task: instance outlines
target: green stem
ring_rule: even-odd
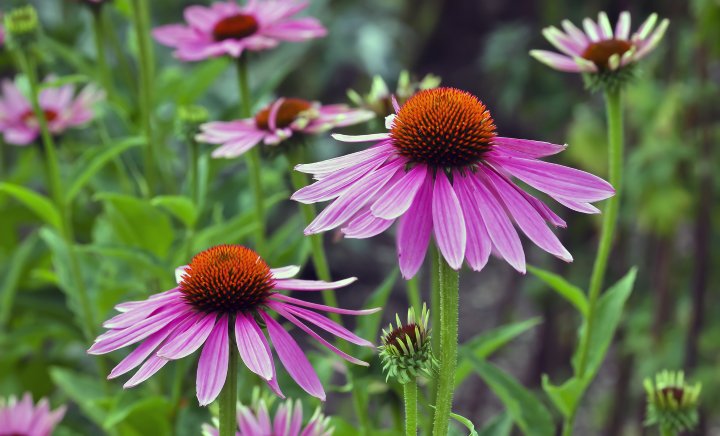
[[[144,152],[144,160],[147,183],[147,195],[152,197],[157,188],[157,177],[156,146],[153,135],[152,114],[152,83],[153,71],[152,48],[149,38],[150,33],[147,0],[132,0],[132,12],[139,53],[139,103],[142,129],[147,142]]]
[[[677,436],[677,433],[670,428],[666,426],[662,426],[662,424],[659,428],[660,436]]]
[[[622,189],[623,153],[622,95],[620,90],[605,92],[608,132],[609,158],[609,181],[616,190],[615,196],[608,199],[604,210],[600,242],[591,277],[588,294],[588,310],[587,325],[582,343],[577,373],[580,378],[584,377],[587,369],[590,344],[594,328],[597,304],[602,288],[608,260],[612,247],[617,220]]]
[[[238,354],[234,346],[234,340],[229,340],[229,359],[227,377],[225,383],[219,397],[219,424],[220,436],[235,436],[237,427],[236,407],[237,399],[238,358]],[[232,336],[232,331],[227,333]]]
[[[197,208],[200,202],[199,194],[200,190],[199,169],[200,162],[199,155],[199,145],[197,141],[191,138],[188,142],[188,158],[189,160],[188,165],[190,170],[189,179],[189,185],[190,197]]]
[[[432,266],[430,275],[431,289],[430,308],[431,325],[434,330],[440,327],[440,292],[439,269],[434,266],[438,265],[440,255],[437,249],[432,244],[429,248]],[[433,378],[429,384],[429,388],[428,399],[435,399],[437,394],[438,382],[438,378]],[[435,409],[430,408],[425,425],[426,433],[432,426],[434,421]],[[436,351],[440,349],[440,334],[433,334],[431,338],[432,349]]]
[[[622,93],[620,89],[606,91],[605,96],[608,133],[609,181],[616,190],[615,195],[607,200],[604,210],[600,241],[591,276],[588,294],[588,313],[583,336],[580,341],[580,346],[578,364],[576,371],[576,378],[581,379],[587,377],[589,352],[591,344],[591,339],[594,333],[598,300],[600,296],[609,257],[612,247],[619,209],[622,189],[623,157],[623,131],[622,108]],[[564,421],[563,428],[563,436],[572,436],[574,421],[580,399],[579,398]],[[589,375],[594,378],[594,373]]]
[[[415,275],[414,277],[406,281],[406,290],[410,306],[414,308],[416,314],[420,314],[422,309],[422,305],[421,301],[419,285],[419,276]]]
[[[81,327],[88,341],[94,339],[95,325],[89,297],[81,271],[74,244],[74,231],[71,223],[70,206],[66,204],[59,163],[55,145],[45,114],[39,103],[39,84],[35,65],[31,58],[27,57],[23,51],[19,49],[17,56],[21,70],[27,75],[30,91],[30,99],[34,114],[40,128],[44,154],[44,160],[48,181],[54,202],[59,212],[61,220],[61,227],[60,232],[68,251],[68,263],[74,283],[82,317]]]
[[[116,27],[107,13],[103,16],[103,20],[102,24],[104,29],[110,29],[106,34],[108,38],[116,61],[118,66],[121,71],[118,75],[121,76],[127,87],[130,90],[134,93],[135,91],[136,84],[134,79],[135,75],[126,56],[126,55],[123,45],[118,36],[116,31]]]
[[[418,392],[417,385],[417,381],[414,379],[403,385],[405,405],[405,424],[406,436],[417,436],[417,396]]]
[[[254,147],[245,153],[251,187],[255,204],[256,220],[256,233],[255,237],[256,249],[262,255],[266,255],[265,250],[265,198],[262,183],[262,170],[261,166],[260,153],[258,147]],[[246,119],[251,117],[251,97],[248,80],[247,56],[244,54],[238,58],[237,63],[238,82],[241,104],[241,118]]]
[[[438,252],[437,265],[439,282],[440,316],[440,324],[439,369],[433,435],[438,436],[444,436],[448,434],[448,429],[455,383],[455,373],[457,362],[459,304],[459,273],[451,268]]]
[[[111,78],[106,58],[103,15],[104,8],[100,7],[92,8],[94,38],[99,79],[105,91],[109,97],[112,97],[113,93]]]

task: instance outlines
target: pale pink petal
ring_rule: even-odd
[[[166,344],[158,350],[157,355],[162,358],[173,360],[180,359],[193,353],[203,345],[213,330],[216,319],[216,314],[208,314],[203,317],[199,318],[193,326],[187,329],[187,331],[172,340],[168,340]]]
[[[255,321],[249,314],[240,312],[236,314],[235,331],[235,335],[238,349],[241,357],[246,366],[253,372],[267,380],[272,379],[274,375],[272,369],[272,357],[268,352],[263,345],[264,335]]]
[[[464,259],[467,239],[465,221],[458,198],[444,171],[440,170],[436,174],[432,202],[432,213],[434,236],[439,250],[450,266],[456,270],[460,268]]]
[[[361,239],[373,237],[387,230],[395,221],[375,217],[372,213],[369,208],[365,208],[348,221],[346,225],[340,229],[346,238],[354,238]]]
[[[273,278],[278,279],[286,279],[291,278],[297,275],[300,271],[300,267],[295,265],[292,265],[279,268],[272,268],[271,271]]]
[[[502,137],[494,137],[492,143],[494,152],[500,152],[513,155],[517,155],[521,157],[540,158],[556,154],[563,151],[567,148],[567,144],[561,145],[547,142],[531,140]]]
[[[288,279],[276,280],[273,289],[278,290],[313,291],[319,291],[344,287],[358,280],[355,276],[349,278],[332,282],[318,281],[295,279]]]
[[[229,321],[227,315],[223,315],[216,324],[212,332],[206,342],[201,353],[197,370],[197,396],[200,406],[206,406],[215,400],[224,386],[228,372],[229,348],[228,340],[229,338]]]
[[[427,166],[423,165],[417,165],[403,176],[400,180],[385,190],[372,205],[370,210],[376,217],[389,220],[397,218],[408,210],[412,203],[416,194],[425,181],[427,170]]]
[[[378,308],[359,310],[352,310],[333,307],[315,303],[313,303],[276,293],[271,295],[272,299],[278,300],[300,306],[307,307],[313,309],[341,314],[352,315],[367,315],[378,312],[382,308]]]
[[[412,205],[400,219],[397,237],[397,245],[400,271],[405,279],[412,278],[418,271],[424,260],[430,238],[433,225],[432,216],[432,196],[433,182],[431,174],[427,174],[425,182],[416,195]]]
[[[295,167],[296,171],[318,175],[323,175],[330,174],[335,172],[357,164],[361,164],[367,160],[379,154],[387,156],[394,151],[394,147],[388,143],[384,143],[379,145],[357,152],[327,160],[309,164],[302,164]]]
[[[466,259],[471,268],[476,271],[480,271],[486,265],[492,250],[492,243],[479,209],[485,206],[478,204],[476,195],[473,195],[474,187],[467,181],[465,176],[456,171],[454,174],[454,186],[464,214],[467,231],[467,240]]]

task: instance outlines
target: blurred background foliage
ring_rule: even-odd
[[[720,4],[719,0],[569,1],[313,0],[309,11],[329,28],[329,37],[308,43],[286,45],[251,57],[251,86],[257,109],[276,95],[303,97],[329,103],[345,102],[348,88],[366,94],[374,74],[384,77],[393,89],[400,70],[407,69],[419,78],[428,72],[441,76],[443,84],[472,91],[490,107],[501,135],[570,144],[558,160],[606,176],[605,123],[601,96],[585,92],[580,77],[550,70],[527,56],[529,49],[549,47],[539,31],[566,18],[576,22],[605,9],[613,21],[622,9],[632,12],[635,27],[652,11],[671,19],[671,28],[659,48],[642,66],[642,76],[626,92],[627,192],[621,211],[621,226],[606,283],[613,283],[633,264],[640,272],[614,345],[578,416],[577,434],[642,435],[644,400],[641,380],[664,368],[684,368],[691,379],[703,382],[701,434],[720,434],[720,318],[714,316],[719,299],[718,250],[720,222],[717,145],[720,141]],[[105,16],[115,90],[92,125],[59,138],[63,175],[69,185],[96,163],[102,163],[78,189],[72,208],[83,272],[98,326],[118,301],[141,298],[172,286],[174,268],[200,249],[220,242],[242,242],[252,232],[251,202],[243,162],[202,159],[209,190],[201,209],[177,199],[185,190],[186,147],[173,134],[174,117],[180,104],[205,104],[214,119],[232,119],[237,111],[237,87],[232,63],[224,59],[181,65],[166,48],[155,45],[154,116],[167,180],[162,180],[161,197],[142,199],[135,59],[137,44],[128,28],[129,0],[116,0]],[[74,403],[58,435],[97,434],[99,426],[120,435],[193,435],[208,413],[196,407],[190,374],[166,396],[175,371],[191,371],[187,361],[170,365],[142,387],[127,391],[98,382],[117,356],[102,360],[86,357],[87,342],[66,307],[76,308],[75,290],[62,261],[68,248],[53,229],[43,226],[36,216],[13,198],[0,194],[0,395],[27,391]],[[574,312],[534,276],[521,277],[502,262],[492,261],[482,273],[464,273],[461,288],[460,340],[480,359],[487,358],[538,391],[543,373],[555,380],[567,377],[578,321]],[[396,261],[392,234],[371,239],[340,241],[331,235],[327,239],[333,277],[359,276],[360,282],[338,296],[343,306],[384,305],[382,324],[407,308],[404,286],[393,271]],[[39,47],[42,74],[52,73],[82,82],[97,78],[90,12],[75,1],[35,0],[46,35]],[[263,175],[273,208],[269,219],[273,237],[267,257],[272,265],[305,264],[309,250],[290,190],[283,156],[265,156]],[[557,272],[584,288],[596,248],[599,219],[558,210],[569,225],[560,237],[576,258],[569,266],[527,247],[529,262]],[[497,434],[506,434],[507,422],[501,403],[465,363],[458,374],[466,376],[456,395],[455,410],[479,425],[495,419]],[[355,369],[355,383],[366,387],[376,428],[397,429],[400,424],[400,387],[385,385],[374,357],[370,369]],[[38,147],[0,145],[0,179],[44,192]],[[317,352],[313,360],[320,375],[333,386],[326,409],[341,434],[353,434],[352,408],[338,363]],[[183,7],[201,1],[157,0],[151,2],[153,25],[180,22]],[[354,147],[321,137],[309,146],[313,160],[344,154]],[[0,48],[0,75],[11,79],[15,74],[8,51]],[[379,316],[355,327],[377,341]],[[380,119],[373,125],[349,130],[360,132],[378,130]],[[427,276],[420,277],[421,288],[428,299]],[[3,0],[1,10],[22,2]],[[288,382],[287,394],[301,396]],[[309,265],[303,275],[314,276]]]

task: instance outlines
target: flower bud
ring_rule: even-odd
[[[188,141],[194,141],[196,136],[200,131],[200,125],[208,121],[209,117],[209,113],[205,107],[196,105],[187,105],[178,107],[176,123],[176,133],[179,138]]]
[[[347,90],[348,97],[354,105],[371,110],[379,116],[385,117],[387,115],[395,112],[392,103],[393,94],[401,106],[408,98],[420,91],[435,88],[440,85],[441,79],[437,76],[427,74],[420,82],[411,80],[409,71],[403,70],[400,74],[395,92],[391,93],[385,81],[379,76],[374,76],[369,93],[364,96],[354,90]]]
[[[386,379],[395,378],[399,383],[404,384],[412,381],[420,375],[431,378],[434,376],[434,371],[437,366],[437,362],[432,353],[430,337],[430,332],[428,328],[429,312],[424,304],[421,315],[417,318],[413,308],[408,309],[407,322],[404,326],[396,313],[396,327],[389,325],[388,330],[384,330],[381,339],[382,344],[379,348],[381,359],[383,363],[383,370],[387,372]]]
[[[645,379],[644,384],[647,394],[647,413],[645,426],[657,425],[665,432],[677,433],[694,429],[698,423],[698,409],[701,384],[691,385],[685,382],[683,371],[672,372],[666,370],[656,374],[654,384],[651,378]]]
[[[36,8],[30,5],[25,6],[13,9],[6,13],[4,17],[4,23],[8,38],[8,43],[11,48],[22,49],[26,47],[37,40],[39,25],[39,21]]]

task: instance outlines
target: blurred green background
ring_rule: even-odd
[[[500,135],[570,144],[556,160],[606,177],[605,121],[601,96],[585,92],[580,76],[552,71],[527,56],[530,48],[550,49],[540,31],[567,18],[576,23],[605,9],[613,22],[622,9],[632,12],[634,30],[652,11],[672,21],[661,46],[642,63],[641,78],[627,88],[625,103],[627,165],[619,234],[606,283],[614,283],[631,265],[639,266],[639,275],[616,341],[578,416],[576,435],[641,435],[645,401],[641,381],[661,369],[685,369],[691,380],[703,382],[701,435],[720,434],[720,337],[718,252],[720,220],[717,145],[720,141],[720,4],[717,0],[601,1],[313,0],[309,11],[329,28],[329,37],[251,56],[251,86],[259,109],[274,94],[320,100],[326,103],[346,102],[347,88],[367,93],[373,75],[380,75],[393,87],[402,68],[419,78],[428,72],[441,76],[443,85],[465,89],[478,95],[493,113]],[[184,386],[186,402],[176,405],[161,397],[163,379],[175,371],[170,364],[155,382],[121,395],[109,395],[91,374],[97,369],[66,305],[70,304],[61,267],[53,268],[51,255],[61,258],[63,248],[51,230],[41,229],[34,215],[12,199],[0,195],[0,320],[0,395],[30,391],[74,402],[61,434],[94,434],[98,415],[142,434],[197,433],[182,430],[207,417],[193,408],[192,386]],[[174,266],[184,263],[179,240],[185,229],[162,211],[130,198],[134,183],[118,176],[118,168],[109,164],[80,192],[73,211],[87,285],[92,290],[98,319],[106,319],[115,303],[169,288]],[[539,322],[490,358],[530,387],[539,388],[543,373],[558,381],[568,376],[578,322],[575,312],[536,278],[520,276],[504,263],[493,259],[482,273],[462,272],[461,281],[460,341],[466,341],[497,326],[538,317]],[[237,90],[233,67],[225,60],[183,65],[171,57],[170,49],[156,45],[155,114],[163,164],[176,179],[163,185],[163,193],[176,194],[183,189],[186,152],[172,132],[177,106],[197,102],[208,107],[214,119],[231,119],[236,110]],[[117,36],[118,51],[109,51],[118,93],[88,129],[73,131],[59,140],[65,175],[70,178],[105,148],[138,135],[134,85],[137,80],[131,57],[137,45],[127,26],[127,0],[116,0],[108,16],[108,30]],[[64,75],[95,75],[90,13],[75,1],[35,0],[49,42],[41,45],[42,71]],[[249,235],[247,212],[251,204],[242,161],[209,162],[210,190],[195,251],[218,242],[240,242]],[[326,239],[333,277],[358,276],[359,283],[339,296],[342,306],[358,308],[397,265],[392,232],[369,240]],[[290,190],[283,157],[265,156],[265,181],[275,205],[270,221],[274,234],[271,265],[305,262],[309,248],[301,233],[297,205],[287,200]],[[567,265],[525,243],[529,263],[555,271],[582,287],[586,286],[596,248],[599,220],[552,206],[569,224],[559,235],[576,260]],[[44,190],[37,147],[22,148],[0,144],[0,179]],[[470,376],[456,393],[455,410],[480,426],[503,408],[477,376]],[[386,390],[375,359],[370,370],[356,374],[374,395],[371,405],[379,421],[390,422],[400,402],[397,389]],[[151,6],[154,25],[179,22],[184,6],[201,2],[154,0]],[[322,137],[310,146],[313,160],[347,153],[354,148]],[[384,324],[408,306],[402,282],[397,279],[382,316]],[[338,388],[325,407],[328,414],[352,416],[348,395]],[[0,48],[0,75],[10,78],[15,74],[8,51]],[[132,150],[117,163],[138,172],[136,150]],[[333,363],[318,359],[327,379]],[[378,131],[379,122],[350,131]],[[424,296],[428,297],[427,277],[420,276]],[[173,428],[162,422],[167,417],[181,421]],[[4,0],[0,10],[22,2]]]

